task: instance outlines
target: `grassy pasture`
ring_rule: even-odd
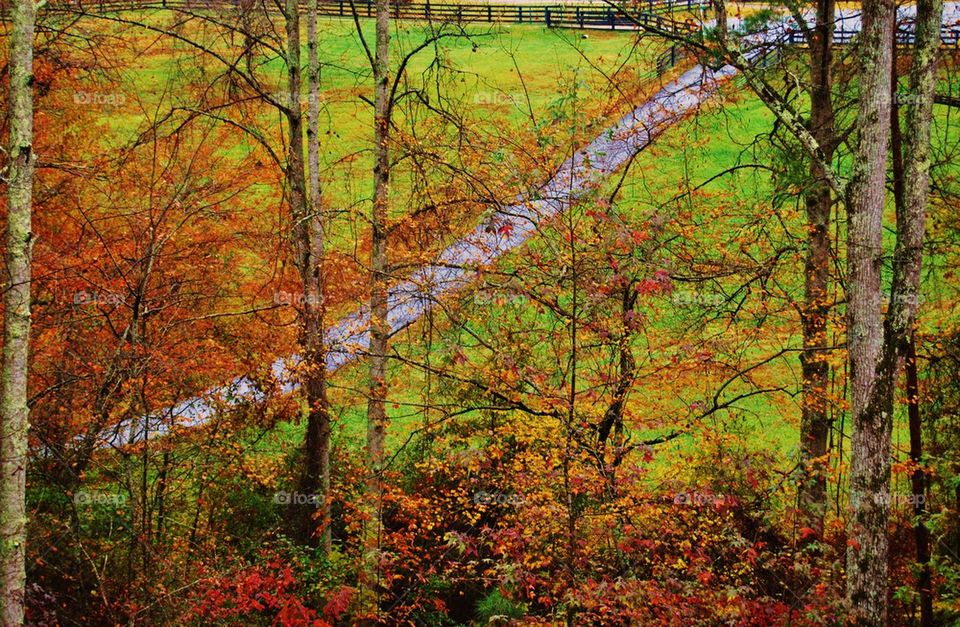
[[[456,33],[443,26],[400,21],[391,37],[396,63],[438,29],[448,35],[408,60],[399,93],[420,90],[430,106],[411,94],[397,103],[395,116],[396,162],[391,189],[391,210],[397,232],[391,253],[398,264],[410,266],[465,232],[491,208],[491,201],[508,201],[526,189],[545,180],[566,155],[567,146],[588,142],[602,127],[642,101],[654,86],[640,79],[650,73],[663,44],[628,33],[591,32],[584,38],[577,32],[530,26],[475,25]],[[362,297],[367,286],[362,264],[367,256],[367,221],[372,175],[372,79],[360,36],[350,20],[323,19],[319,23],[321,176],[323,202],[329,220],[328,239],[334,288],[329,297],[335,312],[346,312]],[[121,97],[122,107],[89,103],[105,147],[115,150],[143,132],[160,111],[172,108],[187,112],[200,108],[212,77],[222,77],[223,64],[183,41],[161,36],[148,28],[168,28],[176,13],[119,13],[121,24],[105,19],[85,18],[84,26],[119,41],[110,71],[92,75],[75,90]],[[285,144],[283,119],[275,108],[253,100],[242,84],[234,98],[247,100],[243,118],[228,108],[216,111],[221,117],[253,126],[280,155]],[[238,45],[205,20],[194,16],[179,27],[185,39],[195,40],[226,59],[237,58]],[[238,199],[266,223],[282,210],[278,175],[271,175]],[[282,58],[266,56],[255,70],[265,92],[281,97],[285,94],[286,69]],[[232,143],[221,148],[245,168],[255,159],[257,167],[270,161],[257,143],[238,130]],[[362,36],[369,44],[373,37],[373,21],[361,19]],[[305,85],[300,99],[306,111]],[[264,261],[251,258],[251,267]]]

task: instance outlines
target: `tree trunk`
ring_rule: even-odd
[[[906,360],[906,386],[910,440],[910,459],[916,466],[911,477],[911,487],[915,523],[914,528],[917,562],[921,568],[917,583],[917,590],[920,601],[921,627],[933,627],[933,613],[932,574],[930,564],[930,533],[925,523],[926,509],[926,475],[922,466],[923,443],[922,438],[922,422],[920,413],[918,372],[915,337],[911,336],[908,346]]]
[[[27,397],[29,342],[31,319],[31,280],[33,151],[33,102],[32,97],[35,8],[32,0],[14,0],[12,10],[12,28],[9,45],[10,125],[7,229],[6,234],[6,281],[4,299],[4,332],[2,390],[2,439],[0,456],[0,555],[2,559],[2,617],[4,625],[21,625],[24,619],[26,518],[25,497],[29,419]]]
[[[616,469],[623,460],[623,416],[628,396],[636,377],[636,362],[632,350],[633,334],[631,330],[629,317],[635,306],[638,293],[631,284],[623,288],[621,296],[621,323],[623,327],[623,334],[618,340],[618,349],[619,359],[616,384],[611,403],[604,413],[603,418],[597,429],[598,455],[598,466],[601,472],[607,473],[606,447],[611,431],[615,435],[613,456],[609,467]],[[608,477],[608,487],[613,497],[615,477],[611,471]]]
[[[910,458],[917,466],[911,477],[911,491],[913,499],[915,541],[917,562],[920,568],[917,584],[917,591],[920,601],[921,627],[933,626],[932,589],[930,562],[930,542],[929,531],[924,521],[926,513],[926,476],[922,467],[922,424],[919,400],[919,384],[915,335],[911,334],[908,343],[905,363],[906,375],[906,400],[910,441]],[[900,118],[897,102],[896,50],[895,49],[892,92],[894,99],[891,116],[893,183],[896,210],[898,215],[906,211],[905,204],[906,190]]]
[[[887,546],[886,527],[889,511],[889,490],[891,415],[870,406],[877,388],[877,368],[880,362],[883,339],[881,304],[882,235],[891,94],[892,43],[894,8],[893,0],[864,0],[859,54],[860,72],[860,93],[857,120],[858,139],[853,160],[853,170],[848,192],[847,274],[847,340],[849,357],[852,426],[850,484],[849,494],[852,511],[848,529],[849,545],[847,555],[847,594],[851,618],[864,624],[885,624],[887,603]]]
[[[303,246],[309,253],[303,263],[302,278],[304,286],[305,346],[308,359],[306,386],[308,408],[307,431],[305,441],[305,462],[301,488],[304,493],[317,495],[320,503],[320,520],[314,521],[310,515],[307,519],[309,538],[313,539],[318,522],[320,527],[319,541],[325,552],[331,550],[330,507],[330,466],[329,451],[331,431],[329,405],[327,399],[325,325],[325,290],[323,266],[325,243],[325,227],[323,218],[319,169],[319,63],[317,47],[317,0],[311,0],[308,6],[308,121],[307,129],[309,170],[309,211],[303,216],[306,241]]]
[[[876,300],[879,304],[879,274],[881,255],[870,255],[865,246],[875,247],[880,252],[883,176],[872,182],[881,200],[876,207],[869,202],[870,189],[856,189],[853,199],[866,201],[856,206],[862,222],[851,219],[848,267],[861,266],[858,277],[849,272],[850,304],[848,335],[851,365],[853,426],[850,494],[853,513],[848,532],[851,541],[847,566],[847,592],[852,618],[864,624],[887,624],[887,543],[886,530],[889,514],[891,428],[896,380],[913,331],[918,298],[924,229],[929,193],[930,133],[943,0],[922,0],[918,1],[916,44],[910,72],[910,102],[906,114],[904,155],[903,208],[896,216],[897,235],[893,258],[891,296],[878,343],[873,325],[880,313],[864,306],[875,302],[865,290],[873,290],[872,273],[876,273]],[[892,65],[881,61],[893,57],[892,5],[865,3],[861,67],[862,94],[859,122],[871,112],[882,117],[890,115]],[[878,163],[859,164],[863,158],[876,158],[885,164],[885,153],[870,151],[883,132],[869,124],[860,128],[862,135],[855,162],[855,180],[859,185],[871,177],[858,175],[861,170],[872,171]],[[854,229],[864,237],[853,237]],[[879,84],[885,76],[886,86]]]
[[[920,274],[926,215],[929,201],[932,111],[935,98],[936,72],[944,0],[918,0],[916,44],[910,70],[909,87],[910,98],[905,123],[903,206],[897,213],[897,243],[894,255],[894,274],[891,292],[892,300],[885,325],[886,341],[896,355],[885,363],[889,371],[881,374],[895,381],[901,358],[906,352],[908,408],[912,460],[919,465],[922,459],[921,423],[914,331],[915,314],[919,301]],[[925,475],[919,467],[912,476],[917,556],[921,569],[918,585],[921,609],[921,625],[933,625],[929,533],[923,521],[925,510]],[[883,405],[893,408],[893,389],[888,398],[883,398]]]
[[[323,235],[319,212],[319,183],[311,184],[309,200],[307,194],[303,138],[303,118],[300,100],[301,75],[299,6],[296,0],[287,0],[285,8],[288,100],[285,113],[288,124],[288,143],[286,177],[293,224],[292,229],[297,266],[302,281],[303,299],[299,310],[303,356],[300,372],[307,403],[307,427],[304,445],[304,464],[299,487],[303,494],[313,496],[323,504],[322,510],[326,511],[328,496],[326,486],[329,480],[329,414],[326,396],[326,371],[324,338],[321,260],[323,253]],[[313,545],[317,540],[315,532],[317,524],[312,506],[290,505],[297,537],[303,542]],[[327,544],[329,531],[324,519],[323,544]],[[311,158],[316,140],[315,133],[311,139]],[[311,79],[311,89],[316,88]],[[312,41],[315,45],[315,32]]]
[[[374,148],[375,154],[374,177],[374,191],[371,216],[372,240],[371,244],[369,382],[367,449],[368,478],[366,500],[366,525],[364,537],[364,589],[366,608],[377,614],[379,610],[379,561],[381,526],[382,477],[387,419],[386,412],[386,356],[389,331],[387,300],[388,265],[387,246],[387,216],[390,168],[389,157],[389,52],[390,0],[376,0],[376,38],[373,65],[374,91]]]
[[[830,372],[827,356],[828,343],[827,326],[830,306],[828,302],[832,244],[829,229],[832,205],[832,193],[821,162],[813,159],[810,166],[812,185],[805,195],[807,222],[807,250],[805,262],[805,293],[801,319],[804,349],[801,355],[803,386],[800,444],[802,467],[800,490],[800,511],[804,525],[814,530],[817,538],[822,536],[826,504],[826,468],[824,464],[831,425],[828,414],[827,394]],[[832,52],[835,0],[818,0],[816,24],[810,47],[811,65],[811,101],[810,132],[822,149],[824,162],[830,164],[837,142],[835,131],[832,84]]]

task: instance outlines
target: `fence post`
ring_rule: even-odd
[[[367,17],[371,17],[372,15],[372,0],[367,0]]]
[[[523,7],[518,5],[517,9],[518,13],[518,23],[523,23]]]
[[[492,23],[492,5],[488,4],[487,8],[488,18],[488,22]]]
[[[613,14],[612,9],[608,8],[607,9],[607,18],[609,22],[611,29],[615,29],[614,15]]]
[[[549,29],[551,27],[551,23],[550,8],[545,6],[544,10],[544,14],[546,25]]]

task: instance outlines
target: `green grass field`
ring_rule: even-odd
[[[723,109],[714,107],[698,117],[690,118],[669,130],[635,160],[629,171],[617,205],[635,219],[648,215],[651,209],[680,194],[688,183],[694,185],[744,161],[743,149],[770,125],[770,117],[759,101],[747,99]],[[392,378],[389,443],[394,449],[407,441],[411,429],[421,426],[422,417],[416,408],[422,401],[423,375],[415,369],[394,365]],[[361,363],[346,367],[335,375],[333,385],[339,388],[337,400],[342,402],[338,430],[339,445],[361,448],[365,437],[366,408],[362,393],[366,367]],[[796,435],[796,405],[779,406],[778,401],[762,399],[747,400],[741,408],[752,417],[754,435],[763,437],[759,445],[789,450]],[[707,204],[762,198],[770,184],[764,185],[762,176],[748,172],[733,179],[726,178],[709,186],[718,196],[694,209],[707,214],[713,210]],[[667,296],[653,301],[646,306],[657,333],[676,336],[688,322],[682,318],[691,310],[673,306]],[[666,411],[682,411],[677,399],[664,401],[658,395],[659,381],[642,379],[632,397],[635,405]],[[286,450],[303,436],[299,427],[286,426],[261,442],[264,450]],[[502,269],[521,268],[528,251],[543,247],[535,238],[507,256],[498,264]],[[425,324],[419,323],[399,334],[395,341],[400,346],[420,343]],[[615,177],[603,189],[610,192],[615,182]],[[673,448],[688,446],[681,438]],[[645,432],[655,436],[661,431],[656,428]],[[767,347],[758,346],[753,353],[760,354]],[[655,351],[664,347],[649,347]]]
[[[768,171],[747,167],[762,160],[753,154],[755,139],[769,132],[773,117],[758,99],[736,94],[736,89],[728,89],[724,106],[715,105],[669,130],[637,158],[628,171],[618,199],[618,207],[634,218],[644,217],[673,200],[676,207],[688,210],[700,230],[689,235],[702,241],[720,243],[735,240],[730,234],[748,222],[742,214],[724,212],[737,205],[769,207],[772,187]],[[740,401],[718,419],[738,433],[752,450],[774,453],[780,470],[788,471],[794,463],[800,412],[799,399],[780,393],[755,396]],[[716,321],[704,327],[698,326],[703,307],[677,306],[669,297],[661,297],[644,306],[655,336],[663,339],[663,346],[637,344],[638,349],[656,352],[684,339],[723,337],[723,321]],[[394,451],[406,444],[413,430],[422,427],[423,416],[418,408],[423,402],[424,375],[415,368],[392,366],[389,447]],[[339,408],[336,443],[358,451],[364,444],[367,411],[362,390],[367,372],[362,362],[339,371],[332,380]],[[783,303],[766,322],[764,337],[753,341],[741,355],[742,363],[760,362],[783,347],[800,347],[800,334],[795,312]],[[685,400],[663,397],[663,383],[657,376],[641,377],[631,397],[636,412],[683,416]],[[703,445],[693,437],[683,437],[659,447],[653,482],[684,472],[675,462]],[[758,369],[758,379],[798,388],[800,380],[797,353],[789,353]],[[285,424],[259,444],[266,455],[288,450],[302,439],[302,428]],[[692,399],[723,379],[681,375],[671,384],[671,392],[687,391]],[[781,287],[792,298],[802,297],[802,256],[798,253],[782,276],[791,278]],[[541,247],[536,238],[501,260],[500,267],[506,269],[521,267],[529,250]],[[425,323],[418,323],[395,338],[401,352],[422,341]],[[803,215],[796,207],[782,207],[781,214],[794,228],[801,228]],[[666,428],[635,423],[637,437],[654,437],[670,431]],[[924,288],[932,293],[941,288],[943,268],[929,271]],[[905,417],[896,426],[895,445],[902,452],[907,443]],[[947,151],[956,138],[942,137],[938,146]],[[602,190],[601,197],[612,191],[620,172]],[[742,169],[702,186],[729,168]],[[940,315],[931,313],[924,319],[929,323],[939,323]],[[688,193],[694,186],[699,189],[693,197]]]
[[[629,105],[637,72],[647,71],[663,46],[630,34],[597,32],[584,39],[577,32],[530,26],[477,25],[459,33],[447,28],[442,39],[413,56],[406,65],[402,89],[412,95],[396,105],[396,133],[411,141],[439,141],[438,150],[467,150],[479,158],[499,150],[511,151],[526,145],[536,146],[538,133],[547,136],[560,130],[558,111],[576,97],[581,127],[606,121]],[[352,210],[370,196],[372,123],[372,77],[356,27],[348,20],[324,19],[319,24],[322,186],[327,204],[335,210]],[[126,44],[127,65],[120,70],[120,84],[111,87],[126,96],[126,106],[104,110],[105,143],[119,147],[148,123],[150,111],[163,101],[187,109],[198,107],[190,82],[223,70],[216,62],[208,63],[202,73],[189,60],[201,58],[195,48],[181,41],[160,44],[150,32],[116,26]],[[396,60],[404,57],[428,38],[428,27],[419,23],[400,23],[395,29],[391,43]],[[266,92],[284,97],[286,79],[283,59],[276,57],[255,70]],[[434,107],[441,108],[457,118],[457,125],[470,133],[472,145],[446,145],[455,132],[451,124],[415,101],[412,91],[421,91]],[[408,172],[401,162],[392,192],[395,218],[409,211]],[[227,57],[232,48],[206,31],[211,29],[195,20],[185,27],[187,37],[200,41]],[[262,105],[259,116],[260,129],[277,147],[282,143],[280,118],[274,109]],[[140,16],[123,13],[122,19],[160,26],[168,17],[160,15]],[[354,233],[347,229],[333,229],[333,245],[347,248]],[[373,41],[373,23],[362,19],[363,39]],[[305,64],[307,52],[305,46],[300,56]],[[306,109],[306,94],[300,96]]]

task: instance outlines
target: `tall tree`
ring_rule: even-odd
[[[10,136],[8,155],[8,209],[6,234],[3,362],[1,398],[2,426],[0,449],[0,558],[2,562],[2,617],[4,625],[21,625],[24,620],[26,517],[25,500],[29,419],[27,387],[31,309],[32,190],[33,180],[33,43],[35,24],[35,7],[32,0],[14,0],[12,10],[12,30],[9,42]]]
[[[860,107],[858,115],[859,138],[849,193],[848,258],[848,341],[851,378],[852,444],[850,499],[853,510],[848,531],[850,542],[847,558],[847,595],[852,619],[862,624],[887,624],[887,575],[888,541],[886,533],[890,504],[890,462],[893,406],[896,380],[912,334],[918,298],[923,237],[929,195],[930,135],[937,52],[940,42],[942,0],[920,0],[917,5],[916,42],[909,78],[910,103],[907,109],[903,160],[904,168],[903,211],[898,211],[890,299],[885,317],[882,313],[881,271],[883,260],[882,239],[887,149],[890,125],[895,6],[892,1],[865,2],[860,49]]]
[[[915,466],[911,478],[911,490],[913,499],[914,537],[916,548],[916,560],[919,567],[916,588],[920,601],[920,624],[924,627],[933,625],[932,573],[930,566],[930,535],[926,523],[926,495],[927,473],[923,466],[923,443],[919,377],[916,347],[916,334],[912,333],[909,339],[904,364],[906,373],[905,382],[905,404],[907,408],[910,443],[910,459]],[[892,92],[894,98],[891,121],[891,137],[893,189],[896,210],[898,214],[905,212],[905,176],[903,158],[903,142],[899,104],[897,64],[895,49]]]
[[[376,612],[379,571],[379,548],[381,513],[382,479],[386,426],[386,356],[389,332],[388,313],[388,284],[387,217],[390,171],[390,113],[389,72],[390,0],[376,0],[376,17],[375,48],[372,63],[374,86],[374,186],[371,219],[370,288],[369,306],[370,312],[369,383],[367,446],[368,481],[366,499],[367,526],[364,538],[364,587],[368,601]]]
[[[287,0],[284,11],[286,35],[285,47],[288,97],[284,107],[287,120],[287,153],[284,166],[288,197],[291,212],[296,262],[303,288],[301,319],[301,343],[304,351],[303,380],[308,408],[304,466],[301,474],[300,489],[310,494],[320,493],[328,479],[329,415],[326,396],[326,379],[321,262],[323,251],[323,230],[319,213],[319,177],[308,191],[303,140],[304,134],[303,115],[301,103],[300,9],[297,0]],[[313,511],[309,508],[292,508],[301,539],[312,543],[314,534]],[[321,501],[326,505],[327,493],[323,492]],[[311,138],[316,141],[316,132]],[[311,158],[315,150],[311,147]]]
[[[190,6],[175,9],[180,17],[176,28],[114,14],[86,13],[81,6],[79,13],[116,23],[141,28],[184,44],[227,70],[218,79],[225,87],[227,103],[214,98],[202,101],[203,106],[186,109],[188,121],[211,118],[238,128],[263,148],[283,175],[285,197],[290,213],[291,226],[289,234],[302,289],[297,310],[302,357],[298,375],[306,396],[307,412],[307,430],[304,442],[304,462],[299,481],[299,490],[322,496],[321,503],[327,504],[325,487],[329,440],[329,411],[326,393],[323,290],[321,263],[324,235],[319,206],[319,181],[308,189],[307,156],[304,147],[304,118],[301,102],[301,53],[300,8],[297,2],[288,0],[277,5],[283,16],[283,35],[273,27],[271,5],[261,2],[249,3],[216,15],[205,11],[194,12]],[[266,133],[249,120],[256,118],[242,107],[252,100],[265,103],[277,110],[286,124],[284,148],[282,152],[269,141]],[[196,32],[183,27],[192,21],[213,27],[217,37],[241,38],[244,46],[236,52],[243,61],[238,61],[202,36],[206,29]],[[316,525],[312,509],[291,507],[290,521],[297,536],[304,541],[314,542]],[[267,85],[272,78],[264,75],[260,55],[282,60],[286,68],[286,92],[281,96]],[[236,118],[231,118],[229,111],[234,107],[241,111]],[[237,89],[249,92],[238,98]]]
[[[847,558],[847,593],[852,618],[869,624],[885,622],[886,604],[887,552],[886,523],[889,512],[889,489],[891,416],[869,407],[874,393],[883,340],[881,301],[882,237],[891,95],[892,39],[895,7],[891,0],[869,0],[863,3],[862,28],[859,51],[859,104],[856,126],[859,135],[854,154],[852,176],[848,187],[847,268],[847,338],[850,372],[850,395],[852,419],[850,487],[850,499],[853,510],[850,520],[850,542]]]
[[[821,535],[826,504],[826,476],[823,465],[827,450],[830,425],[826,392],[829,384],[830,369],[826,351],[829,347],[828,335],[829,295],[832,241],[830,231],[833,198],[831,189],[825,177],[824,163],[830,164],[837,145],[833,99],[833,40],[835,0],[817,0],[816,24],[810,34],[810,106],[809,131],[823,150],[823,161],[811,160],[810,169],[811,184],[804,197],[807,220],[804,303],[800,313],[804,350],[801,356],[803,387],[800,447],[803,464],[800,492],[800,507],[805,524]]]
[[[330,551],[332,538],[329,519],[330,497],[330,416],[327,396],[325,328],[325,294],[324,273],[325,225],[322,205],[319,166],[319,89],[320,67],[317,43],[317,0],[309,0],[308,7],[307,47],[308,53],[308,120],[307,127],[309,188],[309,225],[306,235],[311,258],[306,261],[302,278],[305,291],[306,338],[305,346],[310,356],[306,390],[309,409],[305,442],[305,458],[301,487],[303,493],[321,495],[321,543],[325,551]],[[306,513],[304,524],[311,537],[315,526],[311,511],[300,507]]]
[[[860,355],[874,360],[870,372],[854,371],[853,444],[851,467],[851,501],[855,509],[850,524],[851,536],[860,541],[848,551],[848,575],[847,596],[853,607],[853,616],[868,624],[887,624],[886,585],[887,543],[886,530],[889,511],[889,491],[892,418],[897,379],[912,336],[918,300],[925,224],[929,198],[930,178],[932,109],[935,97],[936,65],[943,9],[943,0],[919,0],[917,7],[915,46],[908,83],[910,97],[905,120],[903,208],[897,214],[890,300],[880,333],[871,328],[871,341],[876,342],[877,348],[869,347]],[[882,225],[882,201],[879,214],[871,217],[870,233],[879,248]],[[893,46],[892,5],[883,7],[884,17],[892,23],[885,28],[887,55]],[[890,82],[888,78],[886,85],[886,107],[884,114],[889,116]],[[868,317],[871,325],[881,317],[878,310]],[[880,260],[878,251],[874,271],[879,273]],[[890,77],[890,66],[885,69],[874,68]],[[855,334],[858,326],[850,327]],[[851,367],[854,358],[851,347]],[[867,387],[857,389],[858,383]]]

